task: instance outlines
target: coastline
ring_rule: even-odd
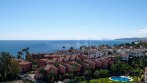
[[[73,47],[75,49],[79,49],[81,45],[82,46],[98,46],[103,44],[110,45],[125,43],[129,43],[133,41],[130,40],[0,40],[0,52],[4,51],[9,52],[14,56],[18,53],[16,52],[23,48],[29,47],[30,48],[30,52],[33,53],[50,53],[60,50],[65,50],[70,49],[68,48]],[[65,48],[63,49],[63,46],[65,46]]]

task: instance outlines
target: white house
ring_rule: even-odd
[[[130,56],[138,57],[143,56],[145,55],[145,51],[142,49],[133,49],[135,50],[131,50],[129,53]]]
[[[89,52],[89,55],[88,56],[90,59],[102,57],[103,55],[103,53],[98,51],[96,52]]]
[[[127,53],[121,53],[120,56],[121,54],[122,61],[128,61],[129,59],[129,54]]]

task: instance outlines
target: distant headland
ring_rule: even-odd
[[[117,40],[129,40],[138,41],[143,40],[147,40],[147,37],[143,37],[141,38],[137,37],[134,37],[130,38],[126,38],[114,39]]]

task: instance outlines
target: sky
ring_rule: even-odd
[[[120,38],[141,37],[147,37],[147,0],[0,0],[0,40],[96,40],[115,39]]]

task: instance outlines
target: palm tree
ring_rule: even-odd
[[[65,46],[61,47],[65,50]]]
[[[25,54],[23,57],[23,58],[31,53],[29,53],[29,48],[28,47],[23,49],[22,48],[22,52],[26,53]]]
[[[22,54],[23,55],[22,51],[18,51],[17,53],[17,57],[18,59],[22,58]]]
[[[29,48],[27,48],[29,47],[22,49],[23,53],[24,51],[27,56],[29,53]]]
[[[71,52],[73,52],[74,48],[72,47],[70,47],[68,51]]]

